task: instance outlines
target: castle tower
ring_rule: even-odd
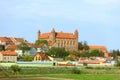
[[[51,32],[50,39],[51,41],[55,41],[55,32],[54,27]]]
[[[78,51],[78,33],[79,35],[77,28],[74,32],[74,33],[76,40],[76,48]]]
[[[78,31],[77,28],[74,32],[75,37],[78,39]]]
[[[41,33],[39,29],[38,32],[38,40],[40,40]]]

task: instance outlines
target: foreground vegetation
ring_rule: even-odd
[[[12,80],[62,80],[66,79],[71,80],[97,80],[95,79],[100,80],[120,80],[120,67],[110,67],[104,66],[106,67],[98,66],[99,67],[84,66],[74,67],[76,66],[70,67],[56,67],[58,66],[50,67],[20,67],[17,65],[13,65],[10,67],[4,67],[0,66],[0,79],[3,80],[11,79]]]

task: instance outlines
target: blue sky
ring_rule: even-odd
[[[75,29],[78,29],[79,33],[79,41],[87,41],[89,45],[104,45],[109,49],[107,50],[116,49],[120,49],[120,36],[119,38],[120,30],[120,0],[0,0],[0,36],[15,37],[22,37],[31,42],[34,42],[37,38],[37,31],[40,29],[41,32],[49,32],[52,30],[53,26],[57,32],[61,31],[65,32],[69,32],[73,33]]]

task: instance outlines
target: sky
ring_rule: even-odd
[[[37,38],[37,31],[40,30],[42,34],[43,33],[47,32],[51,32],[52,28],[54,28],[56,32],[60,32],[61,31],[65,32],[74,33],[74,32],[77,28],[79,32],[79,42],[83,41],[87,41],[88,43],[88,45],[101,45],[106,46],[108,50],[117,49],[119,49],[120,50],[120,24],[120,0],[0,0],[0,36],[3,37],[13,37],[24,38],[30,42],[34,43]]]

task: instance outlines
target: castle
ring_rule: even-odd
[[[54,28],[53,28],[51,32],[46,33],[42,33],[42,35],[39,29],[38,34],[38,40],[47,40],[48,42],[49,47],[60,47],[61,48],[62,47],[68,50],[76,50],[77,52],[78,48],[78,30],[75,30],[74,33],[67,33],[60,31],[62,32],[56,32]]]

